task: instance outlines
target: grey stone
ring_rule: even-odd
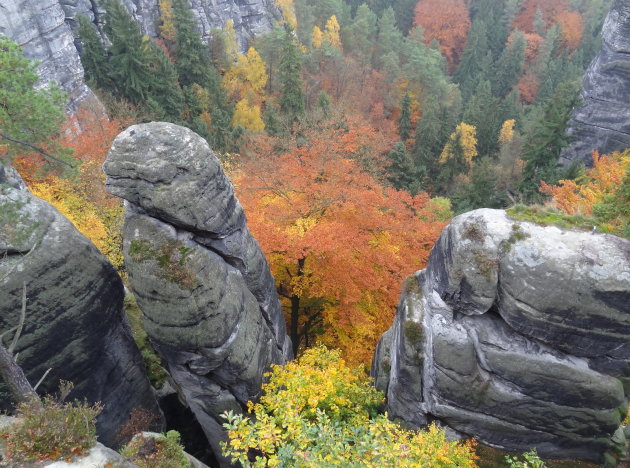
[[[104,112],[100,102],[84,82],[84,72],[71,30],[65,22],[65,14],[58,0],[0,0],[0,32],[23,47],[24,53],[27,58],[39,61],[38,72],[40,78],[39,87],[45,87],[51,82],[57,83],[68,95],[67,109],[70,114],[74,113],[81,104],[90,106],[99,113]]]
[[[19,320],[23,283],[27,290],[27,307],[24,331],[18,343],[19,362],[32,384],[36,383],[48,368],[53,369],[40,387],[40,393],[55,393],[61,379],[73,382],[75,387],[71,397],[103,403],[104,409],[98,418],[97,428],[101,442],[110,445],[115,444],[116,429],[128,419],[131,409],[141,407],[159,414],[159,409],[146,376],[141,356],[133,340],[123,309],[123,285],[114,268],[92,243],[52,206],[30,194],[16,179],[16,173],[4,167],[0,172],[0,330],[5,331],[15,326]]]
[[[613,446],[612,437],[618,429],[628,403],[630,367],[630,242],[610,235],[568,231],[511,220],[503,211],[482,209],[462,215],[452,221],[433,248],[427,268],[411,278],[418,283],[422,293],[405,288],[393,326],[382,337],[371,369],[378,387],[387,393],[389,415],[417,426],[434,418],[461,434],[478,437],[479,441],[508,450],[521,452],[535,446],[542,457],[603,461],[605,453]],[[408,344],[403,342],[402,326],[412,316],[422,325],[420,349],[412,362]],[[385,360],[392,365],[389,374],[382,371]]]
[[[291,349],[273,278],[258,244],[248,231],[243,210],[235,196],[232,186],[205,140],[186,128],[165,122],[131,126],[116,138],[104,167],[109,192],[127,200],[124,236],[124,255],[131,285],[143,314],[145,327],[156,349],[166,361],[180,397],[191,409],[204,430],[216,455],[220,455],[219,442],[225,439],[221,415],[226,410],[240,411],[244,404],[259,395],[264,372],[274,363],[282,363],[290,357]]]
[[[575,138],[574,142],[562,152],[560,163],[567,165],[574,161],[583,161],[588,166],[592,166],[591,151],[596,150],[603,154],[628,148],[630,144],[630,80],[630,0],[615,0],[605,21],[602,32],[603,38],[602,49],[590,65],[583,79],[582,99],[584,104],[574,110],[568,134]]]

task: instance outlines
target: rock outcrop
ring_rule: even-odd
[[[109,192],[127,200],[124,234],[124,255],[131,285],[143,314],[145,328],[157,350],[168,364],[169,371],[183,400],[188,404],[203,428],[216,455],[220,457],[219,442],[225,437],[220,416],[225,410],[240,410],[245,403],[259,394],[263,375],[272,363],[282,363],[290,357],[291,349],[273,278],[260,248],[247,229],[243,211],[216,157],[203,139],[188,129],[167,122],[131,126],[116,138],[104,167]]]
[[[98,419],[99,440],[108,445],[115,444],[116,428],[128,420],[131,409],[136,407],[159,413],[139,352],[133,340],[123,309],[124,286],[113,267],[88,239],[81,234],[54,207],[30,194],[17,174],[10,168],[0,166],[0,331],[4,332],[16,326],[20,318],[23,284],[27,292],[27,306],[24,330],[18,344],[19,362],[32,384],[38,381],[48,368],[53,368],[38,391],[42,394],[55,392],[61,379],[73,382],[75,387],[71,397],[103,403],[104,409]]]
[[[630,147],[630,80],[630,0],[614,0],[614,4],[605,21],[602,32],[603,38],[602,49],[590,65],[584,77],[582,95],[583,105],[575,110],[571,120],[569,134],[575,138],[574,142],[562,152],[560,162],[565,165],[575,161],[582,161],[588,166],[592,165],[591,151],[596,150],[602,154],[625,149]]]
[[[65,22],[65,14],[58,0],[0,0],[0,32],[22,46],[26,57],[40,62],[38,69],[41,87],[47,86],[49,82],[56,82],[68,95],[67,109],[72,115],[81,103],[93,105],[100,113],[102,108],[96,97],[84,82],[84,72],[70,27]]]
[[[232,20],[237,37],[243,51],[252,38],[271,29],[273,18],[279,18],[279,12],[273,0],[253,0],[245,2],[230,0],[187,0],[194,15],[197,20],[201,36],[205,41],[209,38],[213,28],[223,28],[228,20]],[[128,10],[140,25],[143,32],[151,37],[157,37],[156,27],[159,23],[159,13],[158,0],[121,0]],[[75,27],[77,14],[83,14],[100,26],[103,10],[96,6],[96,2],[88,0],[59,0],[66,14],[66,20],[71,26]]]
[[[512,220],[504,211],[483,209],[458,216],[444,231],[430,254],[429,266],[408,279],[393,326],[381,338],[371,370],[378,387],[387,393],[389,415],[419,427],[435,419],[459,433],[477,437],[480,441],[503,449],[523,451],[535,446],[542,457],[601,461],[626,412],[630,390],[630,242],[610,235],[568,231]]]

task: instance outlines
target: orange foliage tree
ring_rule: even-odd
[[[452,71],[459,62],[461,54],[465,46],[471,23],[468,8],[463,0],[420,0],[417,4],[414,11],[414,26],[421,26],[424,30],[424,39],[428,46],[434,39],[439,42],[441,52],[447,59],[449,71]]]
[[[385,187],[364,166],[365,154],[378,149],[379,140],[374,133],[354,122],[343,124],[328,121],[317,128],[301,129],[293,138],[284,140],[259,136],[250,146],[253,154],[244,158],[233,176],[239,198],[247,213],[249,226],[269,260],[285,310],[295,350],[302,349],[318,342],[339,347],[351,362],[368,362],[378,338],[391,323],[403,278],[420,268],[426,263],[429,251],[444,224],[439,222],[428,206],[429,198],[425,193],[414,196]]]
[[[545,27],[548,28],[557,22],[557,18],[561,13],[570,11],[568,0],[526,0],[515,17],[513,24],[513,29],[517,28],[522,31],[528,33],[538,32],[535,24],[538,10],[542,15],[542,19],[545,23]]]
[[[582,39],[584,28],[582,15],[576,11],[568,12],[570,11],[564,11],[558,16],[557,21],[562,33],[562,40],[563,44],[568,51],[571,52],[577,49]]]
[[[592,214],[594,206],[603,201],[606,195],[614,193],[621,184],[625,174],[630,168],[630,151],[626,150],[623,154],[618,152],[611,155],[599,155],[598,151],[593,151],[593,167],[587,170],[585,179],[579,183],[574,180],[561,180],[558,185],[551,186],[542,181],[540,191],[551,196],[554,202],[559,209],[568,214]]]

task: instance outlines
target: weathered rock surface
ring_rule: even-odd
[[[58,0],[0,0],[0,33],[5,35],[23,47],[25,56],[41,62],[38,68],[38,72],[40,76],[40,87],[47,86],[50,81],[55,82],[68,94],[67,110],[73,114],[81,103],[91,104],[101,112],[100,104],[92,92],[84,82],[84,71],[77,51],[74,44],[74,39],[70,28],[65,22],[65,14]]]
[[[583,161],[590,167],[592,163],[591,152],[597,149],[601,154],[625,149],[630,147],[630,80],[630,0],[615,0],[602,28],[603,44],[600,52],[590,65],[584,77],[582,95],[583,105],[575,110],[570,124],[572,128],[568,131],[575,139],[571,146],[563,151],[560,160],[561,164],[568,164],[574,161]]]
[[[53,368],[39,390],[40,394],[55,392],[61,379],[73,382],[76,387],[71,397],[104,403],[104,409],[98,419],[99,440],[108,445],[113,444],[118,426],[126,422],[133,407],[142,407],[155,412],[160,412],[145,373],[141,356],[133,340],[123,309],[123,284],[108,260],[52,206],[30,194],[25,188],[18,175],[10,168],[0,166],[0,330],[5,331],[17,325],[20,315],[23,283],[27,290],[27,307],[24,331],[18,343],[19,361],[31,383],[35,384],[48,368]]]
[[[630,242],[610,235],[561,230],[512,220],[504,211],[483,209],[458,216],[444,231],[431,253],[428,267],[407,280],[393,327],[382,336],[371,368],[377,387],[387,392],[389,415],[419,426],[436,419],[460,433],[477,437],[480,441],[500,448],[522,451],[535,446],[543,457],[601,461],[624,416],[630,392]]]
[[[220,454],[218,444],[225,436],[221,426],[220,414],[227,409],[240,410],[241,406],[259,394],[263,375],[272,363],[283,363],[290,355],[291,349],[273,280],[262,252],[246,227],[244,213],[216,157],[203,139],[186,128],[165,122],[131,126],[116,138],[104,167],[109,192],[127,200],[124,236],[124,254],[131,284],[144,318],[145,328],[157,350],[167,362],[171,376],[179,387],[178,391],[200,422],[216,455]]]
[[[191,9],[197,20],[201,36],[204,40],[208,39],[213,28],[223,28],[228,20],[232,20],[241,47],[243,50],[252,38],[271,29],[273,18],[280,16],[273,0],[251,0],[246,2],[234,0],[188,0]],[[143,32],[151,37],[157,37],[156,27],[159,23],[159,15],[158,0],[121,0],[140,25]],[[66,20],[71,26],[75,27],[77,14],[83,14],[100,25],[102,21],[102,9],[96,6],[96,2],[89,0],[59,0],[66,14]]]

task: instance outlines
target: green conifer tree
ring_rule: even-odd
[[[282,56],[280,61],[279,70],[279,80],[282,89],[282,93],[279,101],[282,114],[292,123],[297,121],[305,112],[305,95],[301,78],[302,54],[296,42],[293,31],[290,27],[286,27],[285,34],[283,40]]]
[[[553,96],[545,102],[543,120],[536,127],[525,146],[523,157],[525,164],[519,190],[526,201],[532,202],[542,198],[538,191],[541,179],[550,184],[555,184],[558,178],[557,165],[561,150],[570,143],[570,138],[566,133],[566,131],[572,110],[579,102],[577,82],[565,82],[558,86]]]
[[[484,75],[487,70],[482,69],[485,65],[485,60],[490,51],[487,38],[487,29],[486,25],[482,19],[474,19],[461,60],[454,76],[454,81],[459,84],[463,99],[467,101],[469,97],[473,94],[479,82],[484,79]]]
[[[403,142],[407,141],[410,137],[411,129],[411,98],[408,93],[405,93],[401,100],[400,106],[401,110],[400,115],[397,121],[399,132],[400,137]]]
[[[516,84],[524,64],[525,54],[526,40],[523,34],[519,31],[517,31],[511,44],[507,46],[496,63],[495,72],[492,76],[492,87],[493,93],[496,97],[503,98],[511,91],[512,87]]]
[[[78,15],[78,33],[81,43],[80,57],[85,73],[85,79],[94,84],[99,88],[112,91],[113,87],[110,77],[110,68],[107,53],[102,43],[98,33],[95,27],[87,17],[83,15]]]
[[[498,149],[498,134],[502,122],[499,117],[500,109],[500,104],[499,99],[493,97],[489,80],[484,80],[479,82],[475,93],[469,101],[466,107],[463,117],[463,121],[476,127],[478,144],[477,145],[478,150],[481,155],[493,155]]]

